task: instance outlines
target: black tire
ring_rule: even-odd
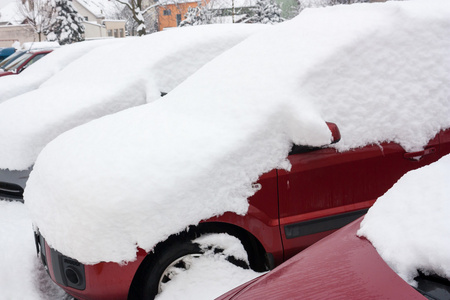
[[[196,238],[196,235],[186,234],[187,235],[172,236],[165,242],[155,247],[154,252],[148,255],[142,263],[138,270],[133,283],[130,289],[130,293],[128,299],[147,300],[154,299],[160,291],[161,285],[171,279],[163,274],[166,273],[173,267],[183,269],[188,269],[189,260],[204,254],[199,245],[191,242]],[[230,256],[226,258],[230,263],[248,270],[249,266],[243,261]],[[219,253],[223,250],[214,248],[215,253]],[[186,260],[178,261],[181,258],[187,258]]]
[[[166,244],[158,249],[155,249],[155,253],[149,255],[143,263],[142,270],[134,295],[129,297],[131,299],[136,299],[147,300],[154,299],[160,291],[160,286],[161,282],[165,282],[170,280],[170,278],[164,278],[164,272],[166,272],[167,268],[181,258],[193,255],[201,255],[202,251],[198,245],[192,243],[190,239],[180,238],[180,239]],[[183,268],[184,261],[180,261],[176,267]],[[189,267],[184,266],[187,270]]]

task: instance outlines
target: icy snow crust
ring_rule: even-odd
[[[140,38],[124,39],[120,42],[110,42],[107,46],[95,48],[64,68],[46,81],[37,89],[10,99],[0,104],[0,164],[0,169],[23,170],[33,165],[41,149],[49,142],[63,132],[77,126],[102,116],[159,99],[162,92],[169,92],[204,64],[257,31],[264,29],[265,25],[211,25],[193,28],[185,28],[153,34]],[[71,55],[80,49],[72,49]],[[43,72],[53,72],[51,69]]]
[[[59,48],[53,51],[51,55],[47,55],[29,67],[20,74],[20,76],[4,76],[0,82],[0,103],[17,96],[38,88],[41,84],[68,65],[72,63],[82,56],[86,54],[94,48],[106,45],[113,42],[120,42],[124,40],[112,40],[107,40],[76,43]],[[32,43],[25,43],[29,45],[24,45],[29,49]],[[33,43],[33,47],[37,46],[38,43]]]
[[[450,280],[450,187],[449,183],[450,173],[450,155],[447,155],[437,162],[406,174],[386,193],[376,201],[363,220],[358,235],[367,237],[377,250],[380,255],[397,274],[410,284],[417,285],[414,279],[418,274],[418,269],[427,274],[436,274]]]
[[[290,168],[286,158],[292,142],[316,146],[330,143],[331,135],[324,121],[336,122],[341,129],[342,139],[336,146],[340,151],[383,141],[396,141],[409,150],[422,148],[440,129],[450,127],[450,92],[448,82],[450,75],[450,38],[450,6],[447,1],[407,1],[378,4],[365,4],[305,10],[296,18],[251,37],[208,64],[171,92],[164,101],[158,101],[94,121],[63,134],[42,151],[31,175],[25,194],[25,202],[35,223],[52,247],[85,263],[93,264],[102,261],[122,262],[135,259],[136,246],[149,251],[159,242],[191,225],[228,211],[244,215],[248,208],[247,198],[255,193],[251,186],[261,174],[275,168]]]

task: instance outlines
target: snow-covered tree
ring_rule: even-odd
[[[185,18],[186,19],[181,22],[180,21],[179,27],[191,26],[207,24],[211,24],[214,13],[208,7],[204,6],[198,6],[196,7],[189,7],[187,13],[185,14]]]
[[[119,10],[117,14],[115,14],[114,18],[122,20],[126,20],[126,29],[129,34],[133,36],[137,35],[137,29],[139,25],[136,21],[131,10],[126,6],[121,10]],[[153,33],[158,31],[158,26],[157,19],[158,21],[157,11],[154,9],[148,10],[143,14],[145,27],[146,27],[146,33]]]
[[[256,23],[271,24],[283,22],[285,20],[281,16],[281,10],[279,6],[272,0],[257,0],[256,6],[253,10],[254,14],[251,19],[251,23]]]
[[[50,4],[53,9],[53,17],[51,23],[49,27],[45,33],[49,41],[58,41],[62,45],[80,41],[84,39],[82,35],[84,33],[85,29],[82,23],[83,19],[74,8],[71,0],[50,0]]]
[[[134,20],[137,33],[140,36],[145,35],[147,32],[146,20],[144,16],[147,11],[158,6],[162,6],[162,3],[158,1],[155,4],[144,7],[145,0],[115,0],[118,2],[125,5],[131,12],[133,20]]]
[[[38,35],[39,41],[43,40],[42,39],[42,34],[47,30],[49,26],[51,21],[52,9],[48,4],[48,0],[16,0],[19,11],[21,15],[25,18],[25,22],[30,25],[33,31]]]
[[[306,8],[316,7],[320,7],[331,6],[341,4],[350,4],[357,3],[370,2],[370,0],[298,0],[298,6],[299,12]]]

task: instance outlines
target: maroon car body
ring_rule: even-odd
[[[198,230],[229,233],[241,239],[248,253],[251,267],[263,261],[268,268],[275,267],[314,243],[363,215],[378,197],[382,195],[405,173],[436,161],[450,152],[450,130],[448,129],[437,134],[428,144],[422,152],[406,153],[402,147],[394,143],[382,143],[378,145],[371,145],[345,152],[339,152],[333,148],[319,148],[315,149],[294,146],[288,158],[292,165],[291,171],[273,170],[261,176],[256,186],[261,189],[249,199],[250,208],[245,216],[229,213],[205,221],[189,230],[194,232]],[[36,243],[42,259],[52,279],[70,294],[79,299],[126,299],[133,286],[142,263],[148,256],[141,248],[138,252],[136,260],[123,265],[115,263],[101,263],[94,265],[84,265],[51,249],[45,242],[43,237],[36,234]],[[348,237],[351,244],[340,243],[336,245],[328,241],[317,245],[295,259],[300,262],[310,256],[309,260],[319,261],[321,266],[331,264],[323,257],[328,247],[343,247],[333,251],[344,263],[352,263],[344,258],[350,255],[359,255],[354,251],[360,248],[367,252],[371,246],[362,240]],[[380,283],[392,288],[393,298],[397,289],[410,291],[411,296],[402,299],[415,299],[416,293],[394,274],[385,276],[387,266],[380,266],[381,258],[372,263],[362,256],[355,262],[363,264],[363,269],[372,268],[376,274],[384,274],[378,279]],[[352,288],[355,293],[373,293],[375,291],[360,287],[362,280],[373,280],[372,276],[359,278],[359,273],[354,273],[348,282],[353,282]],[[338,292],[341,287],[340,282],[343,272],[350,267],[337,266],[329,284]],[[275,273],[281,275],[291,268],[287,265]],[[308,287],[316,289],[321,285],[311,280]],[[337,129],[330,125],[334,138],[338,138]],[[356,225],[338,234],[342,238]],[[320,276],[319,268],[309,270]],[[285,296],[278,299],[292,299]],[[369,256],[376,257],[375,252]],[[343,288],[344,292],[351,289]],[[261,279],[266,282],[271,280]]]
[[[397,275],[383,260],[369,241],[364,238],[357,237],[356,233],[360,225],[361,218],[330,236],[318,242],[270,272],[238,287],[221,296],[215,300],[229,300],[278,299],[282,300],[289,299],[416,299],[427,299]]]
[[[0,72],[0,77],[5,76],[11,75],[15,75],[19,74],[28,67],[49,53],[53,51],[54,50],[44,50],[34,51],[32,50],[20,56],[14,61],[9,64],[5,69],[4,72]]]

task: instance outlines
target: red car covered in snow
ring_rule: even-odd
[[[53,51],[54,50],[31,50],[26,53],[17,57],[17,58],[6,66],[3,70],[3,72],[0,72],[0,77],[10,75],[16,75],[20,73],[28,67],[46,55]]]
[[[361,218],[310,247],[270,272],[236,288],[216,299],[220,300],[287,299],[415,299],[450,299],[450,282],[442,278],[421,274],[416,279],[418,287],[414,288],[396,274],[383,260],[372,245],[367,239],[358,237],[356,233],[360,226]]]
[[[219,233],[224,232],[238,237],[247,251],[251,268],[260,271],[271,269],[338,229],[364,215],[377,198],[382,195],[405,173],[433,162],[450,152],[450,130],[444,130],[437,135],[428,144],[423,151],[409,153],[396,143],[383,143],[379,145],[371,145],[345,152],[339,152],[333,148],[314,148],[299,146],[294,146],[288,158],[292,165],[291,171],[274,170],[262,176],[256,185],[261,189],[249,199],[250,206],[248,212],[245,216],[229,213],[205,221],[186,232],[169,237],[166,241],[157,245],[153,252],[147,253],[141,249],[137,254],[137,259],[124,265],[108,262],[91,265],[84,265],[50,248],[42,236],[36,234],[36,244],[42,260],[52,279],[69,293],[79,299],[149,299],[157,294],[169,268],[175,262],[182,263],[179,259],[200,251],[191,241],[197,236],[209,232]],[[339,130],[335,124],[327,123],[336,143],[340,137]],[[370,244],[356,239],[355,243],[369,249]],[[303,255],[305,256],[315,251],[311,250]],[[320,255],[316,255],[314,259],[320,260]],[[341,247],[349,247],[345,243]]]

